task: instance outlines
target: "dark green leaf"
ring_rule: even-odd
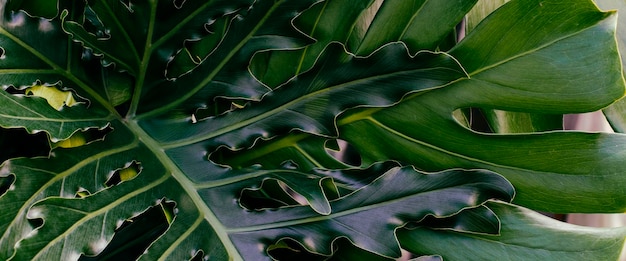
[[[388,106],[399,100],[407,93],[438,88],[465,76],[462,70],[452,57],[442,53],[421,52],[414,56],[409,56],[404,44],[389,44],[367,57],[360,57],[347,54],[341,44],[331,44],[318,60],[317,66],[264,96],[262,102],[250,105],[244,110],[239,110],[191,124],[191,115],[180,116],[176,119],[166,118],[158,118],[139,122],[141,127],[173,154],[199,142],[206,142],[204,146],[211,149],[223,145],[233,148],[247,147],[259,138],[269,138],[296,129],[311,133],[325,135],[336,135],[334,120],[336,116],[348,108],[359,106]],[[166,122],[170,128],[160,128]],[[174,133],[171,128],[177,128]]]
[[[32,16],[37,16],[44,17],[49,19],[55,17],[58,11],[57,1],[43,0],[8,0],[6,3],[6,11],[16,11],[23,10]]]
[[[441,42],[447,51],[454,28],[475,1],[412,1],[422,9],[400,5],[398,1],[284,0],[190,0],[158,1],[97,0],[91,1],[60,1],[53,19],[38,17],[54,10],[33,8],[34,0],[12,7],[32,12],[8,11],[6,3],[0,4],[0,127],[24,129],[28,135],[16,138],[24,147],[33,135],[42,135],[52,148],[44,157],[11,158],[0,167],[0,260],[75,260],[81,257],[107,258],[137,256],[141,260],[268,260],[274,251],[306,252],[323,259],[371,258],[382,259],[401,256],[397,229],[414,225],[476,233],[496,233],[500,225],[493,211],[483,205],[488,199],[513,200],[513,187],[503,176],[483,168],[499,171],[519,189],[515,201],[535,208],[568,211],[622,211],[626,206],[621,168],[623,137],[619,135],[556,132],[524,135],[490,135],[473,132],[455,122],[453,111],[473,108],[555,114],[595,110],[604,107],[624,95],[622,75],[608,73],[620,68],[614,37],[615,14],[599,12],[588,0],[515,0],[497,11],[448,53],[434,51]],[[617,249],[613,241],[597,241],[611,251]],[[354,55],[361,43],[372,51]],[[591,241],[599,235],[590,233],[576,237]],[[375,35],[389,30],[389,37],[379,38]],[[417,259],[438,259],[437,254]]]
[[[448,230],[434,230],[423,227],[411,230],[402,229],[397,232],[404,248],[416,253],[441,255],[446,260],[530,260],[618,260],[620,248],[624,243],[626,232],[625,228],[589,228],[563,223],[521,207],[490,201],[487,205],[500,217],[502,225],[500,235],[493,235],[457,232]],[[420,244],[425,241],[429,244]]]
[[[146,248],[163,233],[167,230],[168,226],[172,221],[171,213],[173,212],[174,204],[167,202],[160,202],[157,206],[153,206],[138,216],[125,221],[120,227],[116,229],[116,234],[108,245],[97,255],[92,257],[81,255],[80,260],[103,260],[126,259],[135,259],[142,255]]]
[[[515,112],[487,109],[482,109],[483,113],[491,131],[498,133],[523,133],[559,130],[563,130],[563,117],[560,115],[556,115],[533,113]],[[484,1],[479,1],[467,15],[466,33],[470,32],[488,15],[495,10],[510,0]]]
[[[295,207],[282,209],[276,212],[252,213],[244,219],[232,220],[222,220],[227,226],[232,227],[231,237],[238,248],[248,250],[242,254],[245,260],[255,260],[260,253],[257,248],[251,247],[259,242],[266,242],[272,238],[292,238],[304,244],[308,251],[328,255],[332,253],[331,243],[335,238],[343,236],[351,240],[355,245],[381,255],[398,258],[400,254],[393,231],[400,225],[408,221],[417,221],[427,215],[448,216],[457,213],[459,209],[477,206],[491,197],[506,199],[513,196],[511,188],[507,188],[505,180],[491,172],[454,170],[433,174],[416,173],[411,167],[390,169],[369,185],[331,203],[332,213],[326,216],[315,215],[308,207]],[[207,200],[219,197],[229,190],[230,185],[201,192]],[[217,212],[218,217],[232,216],[234,210]]]
[[[355,24],[359,18],[363,16],[363,11],[372,4],[372,0],[355,1],[345,0],[333,0],[331,1],[322,1],[317,3],[304,13],[296,18],[293,22],[299,28],[312,37],[316,39],[316,43],[306,46],[305,48],[291,51],[280,50],[263,52],[256,55],[251,63],[251,72],[260,80],[271,87],[275,87],[283,83],[301,73],[306,71],[312,67],[318,57],[330,42],[335,42],[346,43],[348,39],[359,29]]]
[[[365,55],[370,53],[381,46],[389,42],[404,41],[413,53],[420,50],[435,50],[446,36],[454,31],[455,27],[478,0],[442,1],[416,0],[405,1],[403,0],[389,0],[383,2],[366,33],[356,52],[356,53]]]
[[[414,95],[396,106],[383,110],[372,109],[356,112],[339,120],[340,136],[358,149],[366,164],[391,157],[407,164],[412,164],[428,170],[439,170],[453,167],[476,168],[487,168],[502,174],[513,183],[518,192],[515,202],[536,209],[554,212],[623,212],[626,208],[626,198],[623,192],[625,176],[621,174],[624,136],[560,132],[522,135],[492,135],[475,133],[460,125],[452,115],[459,108],[474,107],[526,112],[561,114],[597,110],[622,97],[625,88],[621,74],[607,74],[605,70],[591,70],[601,62],[613,70],[621,68],[612,31],[616,16],[598,12],[592,3],[563,7],[564,2],[545,2],[515,1],[499,9],[452,51],[469,72],[470,78],[420,95]],[[582,23],[577,19],[555,23],[551,15],[555,13],[574,12],[566,17],[578,16],[587,26],[585,30],[576,30]],[[515,45],[497,45],[485,39],[510,39]],[[514,24],[508,20],[513,16],[520,21],[525,13],[528,19]],[[374,140],[386,146],[375,146]],[[492,26],[504,23],[507,27]],[[570,67],[563,64],[577,64]]]

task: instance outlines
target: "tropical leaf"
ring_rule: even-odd
[[[625,178],[621,171],[624,135],[588,134],[569,132],[538,133],[522,135],[492,135],[471,131],[460,125],[452,115],[455,110],[469,107],[494,108],[502,110],[562,114],[597,110],[622,97],[624,92],[622,78],[618,73],[609,78],[605,70],[595,71],[586,70],[596,65],[596,58],[604,56],[603,60],[616,72],[621,68],[612,30],[616,21],[614,15],[595,13],[596,7],[591,3],[563,9],[559,3],[515,1],[500,8],[487,21],[501,21],[508,26],[500,28],[490,28],[488,23],[481,24],[451,51],[468,72],[470,78],[421,95],[414,95],[401,104],[385,110],[364,110],[338,120],[340,136],[359,150],[366,163],[390,157],[431,171],[457,166],[468,168],[487,168],[502,174],[514,184],[518,193],[515,202],[536,209],[554,212],[624,212],[625,200],[622,184]],[[587,29],[581,31],[573,30],[580,22],[565,23],[550,21],[550,16],[534,16],[544,12],[574,12],[575,8],[588,24]],[[483,38],[482,33],[515,45],[498,45]],[[593,49],[599,45],[587,44],[590,39],[606,42],[612,48]],[[385,140],[385,148],[372,149],[371,140]],[[561,64],[570,62],[586,69],[577,72]],[[528,41],[521,31],[532,33],[534,40]],[[517,22],[525,16],[533,16],[528,22]],[[406,115],[423,115],[426,113],[432,117],[406,117]],[[600,82],[590,85],[586,82],[592,79]],[[581,49],[592,51],[587,55],[582,54]],[[586,103],[591,96],[596,103]],[[603,186],[601,193],[596,187]]]
[[[625,144],[622,136],[567,133],[497,136],[469,132],[451,118],[456,108],[481,107],[561,114],[598,109],[620,98],[624,91],[621,75],[599,73],[620,67],[611,27],[616,22],[614,13],[601,13],[589,1],[515,1],[495,13],[449,52],[441,52],[456,26],[475,1],[411,1],[412,9],[393,1],[361,3],[347,13],[350,1],[243,1],[59,1],[55,7],[33,7],[38,1],[3,2],[0,20],[0,81],[3,87],[0,127],[20,128],[34,136],[44,132],[50,144],[47,157],[16,157],[3,163],[0,173],[0,260],[140,259],[145,260],[266,260],[271,258],[316,257],[320,259],[397,258],[403,245],[416,244],[397,236],[397,228],[413,223],[434,229],[454,229],[465,232],[497,234],[501,224],[487,200],[512,201],[517,188],[516,202],[538,209],[573,211],[612,211],[625,209],[624,178],[616,175],[617,159],[613,144]],[[495,45],[493,37],[520,44],[508,47]],[[375,35],[392,28],[405,28],[378,39]],[[344,160],[351,150],[359,151],[360,160]],[[614,239],[599,244],[615,250]],[[557,192],[546,189],[557,184],[566,186]],[[439,253],[430,253],[421,259],[438,259]],[[579,236],[590,241],[597,234],[591,233]],[[600,162],[604,152],[616,157]],[[513,16],[519,23],[509,23],[504,18]],[[429,28],[429,20],[436,19],[437,27]],[[561,164],[576,158],[576,165]],[[549,233],[547,237],[558,238],[560,233]],[[611,238],[625,235],[619,230]],[[27,143],[31,136],[19,139]]]
[[[600,257],[605,260],[618,260],[620,248],[624,243],[623,230],[626,228],[613,228],[593,229],[560,222],[524,208],[500,202],[491,202],[487,204],[501,220],[502,227],[498,235],[459,232],[448,229],[431,229],[424,227],[419,227],[399,230],[397,234],[401,242],[410,242],[427,241],[431,244],[417,244],[411,243],[402,246],[414,252],[423,254],[434,253],[446,253],[440,255],[446,260],[467,260],[468,256],[472,260],[486,260],[495,259],[514,260],[539,259],[566,259],[575,260],[596,259]],[[554,240],[548,235],[555,233],[563,235],[563,240]],[[588,240],[591,236],[595,240]],[[615,247],[606,247],[614,244]]]
[[[423,0],[421,1],[385,1],[384,0],[362,39],[358,45],[358,49],[354,52],[364,55],[373,51],[386,42],[401,41],[406,43],[413,52],[421,50],[434,50],[439,47],[449,34],[455,33],[455,27],[463,18],[466,13],[473,7],[477,0],[460,1],[455,2],[451,1],[431,1]]]
[[[468,112],[461,115],[469,122],[475,124],[468,124],[468,127],[479,130],[482,124],[488,125],[488,131],[496,133],[523,133],[559,130],[563,130],[563,116],[559,114],[549,114],[518,112],[506,111],[490,109],[467,108],[462,111]],[[510,0],[484,1],[479,0],[475,6],[467,13],[465,31],[466,34],[470,32],[486,17],[495,10]],[[485,122],[480,122],[481,118],[480,116],[484,117]],[[487,129],[483,125],[482,129]]]

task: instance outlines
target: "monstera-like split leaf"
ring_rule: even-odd
[[[593,241],[600,231],[568,234],[570,227],[542,229],[542,220],[527,222],[535,214],[514,205],[510,201],[538,210],[566,212],[624,211],[626,177],[619,172],[625,138],[618,135],[555,132],[506,135],[476,133],[455,120],[455,110],[472,107],[557,114],[596,110],[622,97],[624,90],[614,36],[615,14],[601,12],[589,1],[514,1],[492,14],[457,45],[455,28],[476,1],[367,1],[357,4],[348,0],[248,1],[123,1],[117,0],[59,1],[55,5],[29,1],[2,1],[0,28],[1,127],[8,129],[22,129],[34,136],[44,133],[49,140],[47,157],[16,157],[4,162],[0,174],[0,260],[90,260],[113,259],[167,260],[368,259],[400,258],[403,247],[421,260],[437,260],[446,253],[429,245],[458,236],[480,251],[492,248],[484,239],[513,246],[510,225],[528,226],[526,236],[544,232],[546,238]],[[593,245],[577,244],[578,251],[595,251],[600,256],[615,257],[626,232],[619,230]],[[536,256],[540,248],[526,247],[515,253],[519,256]],[[443,240],[420,241],[422,230]]]
[[[611,245],[619,247],[624,244],[623,234],[625,228],[613,228],[593,229],[559,222],[527,209],[499,202],[490,202],[486,205],[501,219],[502,225],[499,236],[483,233],[469,233],[451,229],[430,228],[423,226],[418,226],[411,228],[404,228],[397,232],[401,242],[412,242],[402,246],[411,251],[424,254],[433,253],[438,253],[446,260],[459,260],[469,256],[477,260],[486,260],[499,259],[505,257],[515,261],[519,255],[525,258],[549,260],[562,259],[578,260],[595,259],[600,256],[608,260],[619,260],[619,253],[611,251]],[[554,242],[551,237],[546,237],[546,229],[556,229],[565,235],[562,240]],[[431,242],[431,244],[415,244],[423,240]]]

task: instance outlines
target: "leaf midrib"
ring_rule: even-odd
[[[489,65],[483,66],[472,72],[468,72],[468,75],[471,77],[475,76],[483,72],[499,66],[506,63],[524,56],[531,54],[535,52],[549,47],[560,41],[573,37],[589,30],[591,30],[602,24],[606,22],[608,18],[615,15],[615,11],[608,11],[605,17],[594,24],[587,27],[581,30],[578,30],[572,33],[561,36],[536,47],[532,48],[509,57],[509,58],[493,63]],[[452,54],[457,48],[454,48],[448,52]]]
[[[192,181],[185,175],[165,152],[156,141],[147,134],[136,121],[127,121],[127,126],[152,153],[158,158],[160,163],[170,172],[168,177],[173,177],[181,186],[197,208],[204,216],[204,218],[211,226],[221,242],[231,257],[238,260],[242,260],[237,249],[229,237],[224,226],[219,220],[213,211],[209,207],[199,194]]]
[[[151,8],[149,25],[144,45],[144,51],[143,56],[139,64],[140,66],[136,82],[135,83],[131,100],[129,108],[126,115],[127,118],[131,118],[134,117],[138,108],[142,93],[145,80],[147,76],[147,71],[150,64],[151,55],[153,51],[153,48],[151,40],[154,32],[154,28],[156,20],[156,13],[157,3],[153,0],[150,3]]]
[[[137,139],[129,144],[122,147],[101,152],[85,159],[79,162],[61,173],[57,174],[46,170],[40,169],[36,169],[36,170],[48,173],[55,176],[39,188],[31,197],[24,201],[25,202],[22,206],[17,213],[18,213],[13,220],[9,223],[8,227],[11,227],[23,216],[19,213],[26,213],[31,206],[35,204],[35,200],[47,189],[53,184],[60,180],[65,178],[81,168],[95,161],[99,161],[101,158],[115,154],[135,148],[137,145]],[[0,238],[5,238],[10,231],[8,228]],[[27,166],[23,166],[21,167],[28,168]],[[29,168],[34,170],[34,168]]]

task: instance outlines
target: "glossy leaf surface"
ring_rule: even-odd
[[[624,233],[624,228],[615,228],[593,229],[560,222],[523,208],[499,202],[491,202],[487,204],[501,219],[502,227],[498,235],[464,233],[447,229],[441,230],[434,230],[423,227],[419,228],[398,230],[398,235],[402,242],[416,242],[426,240],[433,243],[423,248],[424,244],[402,245],[414,252],[425,254],[447,252],[441,255],[445,260],[467,260],[471,256],[470,260],[489,260],[493,259],[512,260],[541,259],[547,260],[554,259],[569,259],[574,260],[595,259],[601,256],[608,260],[619,260],[619,246],[623,246],[625,238],[619,236]],[[558,233],[563,235],[563,239],[554,241],[552,237],[546,236],[551,233]],[[594,240],[588,240],[591,234],[595,234]],[[445,246],[445,250],[435,249]],[[606,247],[613,245],[617,247]]]
[[[599,109],[624,95],[622,77],[618,73],[609,78],[605,71],[594,71],[575,72],[574,68],[559,66],[559,62],[572,62],[583,68],[595,65],[595,59],[604,55],[606,62],[610,61],[612,70],[621,68],[610,25],[614,26],[616,16],[610,16],[597,24],[591,24],[587,30],[571,33],[567,23],[555,23],[535,17],[528,24],[516,23],[520,27],[490,28],[486,22],[452,50],[468,71],[470,79],[458,81],[449,86],[420,95],[414,95],[402,103],[386,110],[365,110],[339,120],[340,132],[344,132],[343,138],[356,147],[367,161],[375,161],[391,156],[404,162],[417,165],[429,170],[445,169],[454,166],[491,169],[507,177],[516,187],[518,194],[516,201],[522,205],[553,212],[623,212],[625,199],[622,185],[626,177],[621,172],[624,136],[618,135],[558,132],[521,135],[492,135],[473,132],[460,125],[452,116],[453,110],[470,107],[493,108],[504,110],[549,113],[572,113]],[[527,4],[530,10],[548,10],[549,6],[562,11],[560,3],[536,5],[519,0],[499,9],[488,21],[508,20],[511,15],[522,16],[516,8]],[[540,25],[556,27],[535,42],[522,40],[522,32]],[[481,33],[494,33],[500,38],[511,38],[508,42],[520,42],[512,46],[497,46],[479,37]],[[593,50],[594,46],[585,44],[584,38],[603,39],[613,49],[601,48],[584,56],[580,50]],[[383,151],[368,149],[372,140],[385,140],[387,145]],[[486,45],[492,56],[460,54],[464,48],[475,53]],[[592,12],[595,7],[591,4],[579,8],[590,20],[597,15]],[[406,115],[422,115],[427,112],[431,117],[406,117]],[[595,103],[586,103],[589,97],[596,97]],[[600,81],[590,87],[585,81]],[[603,183],[601,192],[596,189],[600,184],[595,182]],[[580,24],[576,22],[570,25],[576,28]],[[555,34],[559,31],[564,32],[560,37]],[[558,184],[559,190],[554,190],[554,184]],[[360,135],[355,135],[354,130],[359,130]],[[555,54],[548,59],[548,53]]]
[[[488,200],[512,201],[535,209],[558,211],[623,211],[626,207],[623,190],[626,178],[617,174],[619,147],[626,143],[622,136],[563,132],[499,136],[476,133],[461,126],[452,117],[454,110],[472,107],[557,114],[599,109],[624,95],[621,74],[599,74],[620,67],[612,31],[616,14],[599,12],[589,1],[513,1],[488,18],[450,52],[441,52],[459,22],[476,1],[366,1],[345,12],[351,1],[247,1],[58,1],[55,11],[34,1],[17,1],[2,6],[0,25],[0,103],[0,126],[46,134],[51,148],[47,157],[17,157],[3,163],[0,173],[0,260],[83,260],[120,257],[143,260],[267,260],[299,252],[302,258],[398,258],[402,247],[417,244],[397,234],[398,228],[409,224],[474,233],[498,234],[501,213],[513,224],[527,217],[492,210]],[[615,250],[614,238],[625,236],[621,229],[599,245]],[[438,258],[439,254],[413,250],[425,260]],[[562,236],[561,231],[539,230],[555,240]],[[493,37],[517,44],[498,46]],[[591,241],[598,234],[586,233],[579,237]],[[556,183],[564,189],[550,190]]]

